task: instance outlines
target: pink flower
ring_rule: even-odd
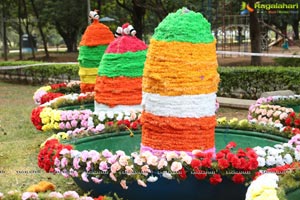
[[[85,150],[81,152],[81,158],[83,162],[87,162],[86,161],[89,155],[89,152],[86,150]]]
[[[68,122],[66,122],[65,127],[67,129],[71,129],[71,124]]]
[[[151,171],[148,165],[145,165],[141,167],[141,171],[144,176],[147,176],[149,172],[150,174]]]
[[[48,195],[49,198],[62,199],[64,198],[62,194],[58,192],[50,192]]]
[[[165,159],[161,159],[158,164],[157,168],[160,169],[161,169],[167,166],[168,164],[166,160]]]
[[[79,162],[80,164],[80,158],[76,157],[73,159],[73,166],[75,169],[79,169],[80,167]]]
[[[99,169],[102,171],[107,171],[109,168],[107,164],[107,162],[103,161],[101,161],[99,165]]]
[[[114,173],[115,173],[121,169],[121,165],[117,162],[111,165],[111,172]]]
[[[87,161],[86,164],[86,171],[90,171],[91,169],[91,161]]]
[[[172,152],[168,152],[167,151],[166,156],[167,161],[172,161],[170,160],[174,159],[178,158],[178,154],[176,152],[170,151]]]
[[[112,157],[113,154],[108,150],[106,148],[103,152],[102,150],[102,154],[105,158],[109,158]]]
[[[121,166],[125,166],[128,165],[128,161],[129,157],[127,156],[122,156],[119,158],[119,162]]]
[[[182,169],[182,164],[180,162],[174,161],[171,165],[171,169],[173,172],[177,172]]]
[[[116,182],[117,180],[114,174],[111,172],[109,175],[112,180]]]
[[[144,181],[143,181],[139,179],[137,181],[138,185],[142,186],[143,187],[147,187],[147,186]]]
[[[78,193],[74,191],[68,191],[64,193],[63,196],[65,198],[74,199],[78,199],[79,197]]]
[[[23,193],[21,198],[23,199],[21,200],[34,199],[38,199],[38,194],[34,192],[25,192],[26,193]]]
[[[126,184],[126,180],[122,180],[120,181],[120,185],[121,185],[123,189],[128,189],[128,186]]]
[[[59,128],[63,130],[64,128],[65,130],[65,124],[66,123],[63,122],[59,123]]]
[[[93,163],[95,163],[100,159],[100,155],[99,152],[95,151],[96,150],[91,150],[89,153],[89,157],[91,158]]]
[[[76,120],[72,120],[71,122],[71,126],[74,128],[77,127],[78,122]]]
[[[63,157],[61,160],[61,167],[64,168],[68,165],[68,161],[67,158]]]
[[[72,177],[78,177],[78,172],[71,168],[69,172]]]
[[[147,164],[154,166],[156,166],[158,163],[158,157],[156,156],[150,156],[147,160]]]
[[[134,170],[133,172],[133,166],[125,166],[125,172],[128,176],[129,175],[133,174]]]
[[[103,179],[99,179],[95,177],[91,177],[91,179],[94,183],[99,184],[103,181]]]
[[[86,182],[89,182],[88,178],[86,177],[88,177],[86,172],[83,172],[81,175],[82,180]]]
[[[281,120],[282,120],[288,117],[288,114],[286,113],[281,113],[279,117],[280,119]]]

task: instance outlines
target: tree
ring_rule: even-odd
[[[67,52],[72,52],[77,51],[77,40],[80,33],[84,30],[87,25],[87,5],[85,1],[71,0],[39,0],[39,3],[43,5],[42,9],[40,13],[40,19],[54,25],[59,34],[61,35],[67,47]]]
[[[47,46],[47,42],[43,31],[42,28],[41,21],[39,19],[39,13],[35,4],[34,0],[30,0],[33,10],[34,13],[37,19],[38,28],[42,38],[44,49],[46,57],[47,58],[49,58],[49,54]]]
[[[250,30],[251,48],[251,52],[254,53],[261,53],[261,30],[260,25],[258,19],[257,12],[253,11],[255,12],[250,12]],[[261,57],[257,56],[252,56],[251,59],[251,65],[257,66],[261,65]],[[256,1],[257,0],[250,0],[249,3],[250,7],[253,8]]]

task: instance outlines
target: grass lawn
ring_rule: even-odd
[[[16,189],[22,192],[26,190],[29,186],[37,183],[42,180],[46,180],[54,183],[57,187],[57,191],[62,192],[69,190],[76,190],[79,194],[83,194],[75,184],[72,179],[65,179],[61,176],[48,174],[38,168],[37,161],[37,157],[39,150],[39,145],[52,133],[45,133],[37,131],[30,121],[31,110],[35,107],[32,97],[35,90],[40,86],[32,86],[26,85],[5,83],[0,81],[0,118],[1,124],[7,134],[0,132],[0,192],[6,193],[7,191]],[[247,116],[247,110],[232,109],[226,108],[220,108],[218,115],[219,117],[227,116],[228,118],[237,117],[241,120]]]
[[[30,185],[37,184],[39,181],[44,180],[54,183],[57,187],[57,191],[63,192],[69,190],[76,190],[80,192],[72,179],[65,179],[61,176],[48,174],[41,170],[39,168],[37,164],[37,157],[39,150],[39,146],[51,133],[47,134],[37,131],[30,121],[31,110],[35,107],[32,97],[34,92],[38,87],[34,86],[15,84],[5,83],[0,81],[0,118],[1,124],[6,133],[0,133],[0,192],[5,193],[10,190],[14,190],[16,189],[22,192],[26,190]]]

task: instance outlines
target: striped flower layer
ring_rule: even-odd
[[[143,105],[144,111],[141,118],[142,124],[142,139],[141,150],[157,152],[173,150],[190,152],[195,149],[200,149],[210,153],[215,151],[214,131],[216,124],[215,109],[216,95],[219,79],[219,74],[217,73],[216,44],[210,30],[210,25],[202,15],[186,9],[180,9],[175,13],[169,14],[159,25],[156,29],[149,47],[145,64],[142,87],[143,91]]]
[[[79,74],[81,82],[81,92],[90,92],[94,91],[94,88],[96,80],[98,68],[99,64],[106,49],[108,44],[112,41],[114,37],[112,32],[110,31],[108,27],[103,24],[99,23],[99,20],[94,20],[92,24],[88,26],[84,34],[80,43],[79,55],[78,59],[80,66],[79,70]]]
[[[115,108],[122,109],[119,111],[125,111],[136,110],[137,108],[141,109],[142,93],[142,79],[144,64],[146,57],[146,51],[147,47],[145,43],[135,37],[129,36],[123,36],[115,39],[108,47],[101,61],[98,71],[98,75],[96,79],[95,93],[95,111],[101,111]]]

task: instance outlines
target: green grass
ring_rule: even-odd
[[[30,121],[31,110],[35,107],[32,97],[34,92],[38,87],[5,83],[0,81],[0,122],[6,133],[0,132],[0,192],[5,193],[11,190],[17,190],[24,192],[29,186],[37,183],[42,180],[50,181],[57,186],[57,191],[63,192],[69,190],[75,190],[80,193],[80,189],[75,184],[72,179],[65,179],[59,175],[54,175],[46,173],[40,169],[37,164],[37,157],[39,150],[39,145],[50,135],[37,131]],[[23,172],[28,171],[32,173],[23,174],[19,172]]]

